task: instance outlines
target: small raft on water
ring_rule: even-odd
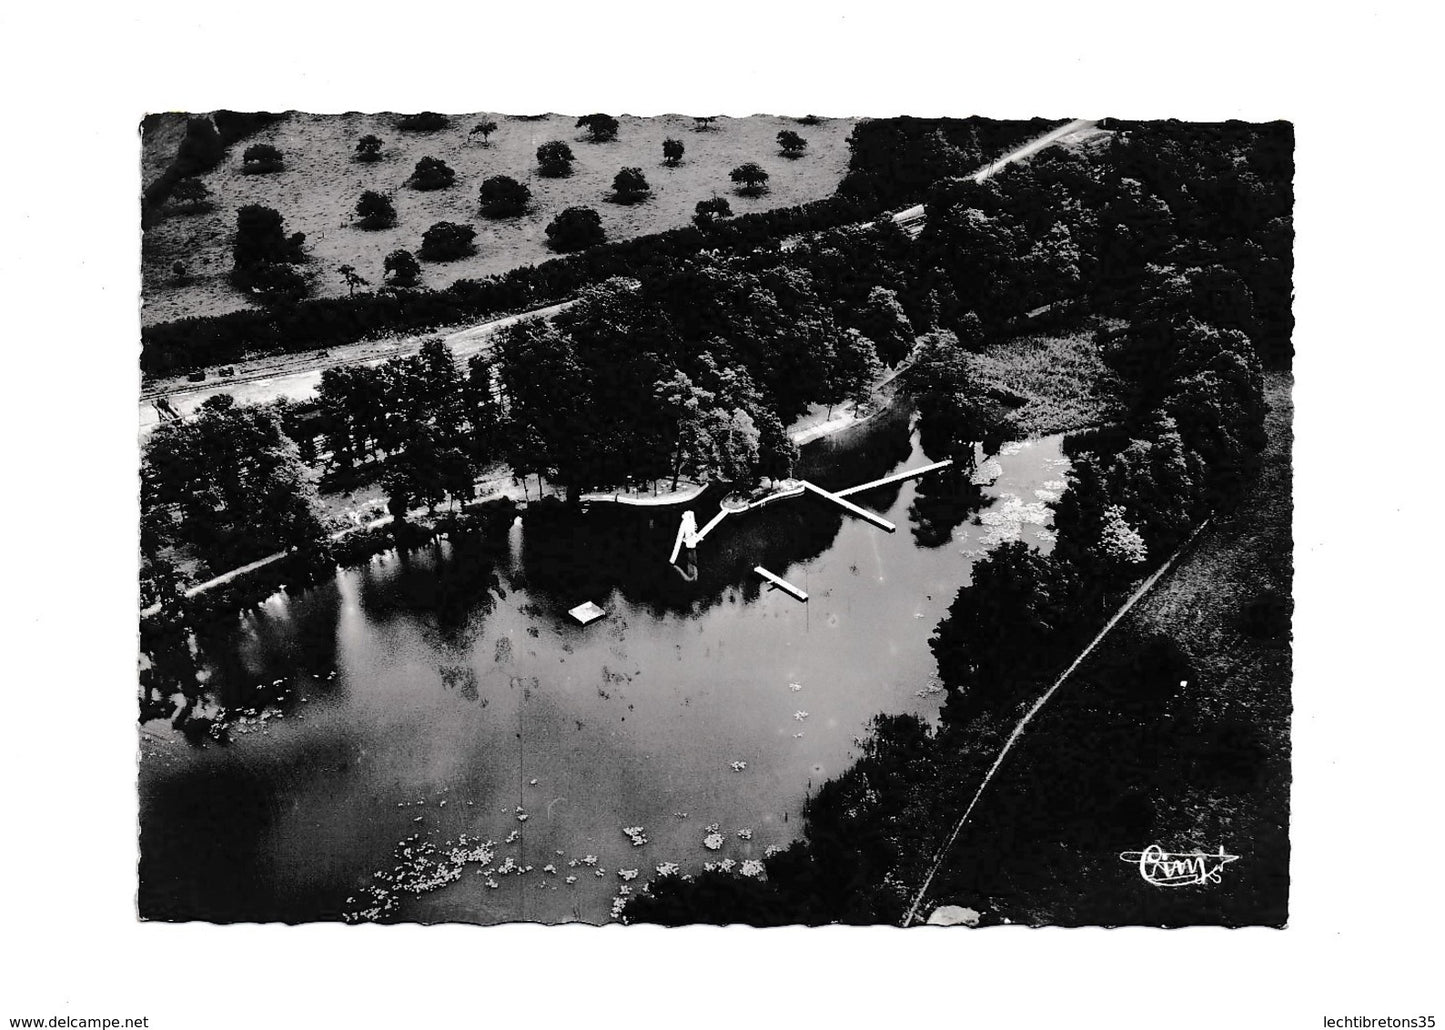
[[[573,608],[567,613],[579,624],[585,626],[605,616],[607,612],[594,603],[589,601]]]

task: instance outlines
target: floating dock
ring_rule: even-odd
[[[808,594],[804,591],[784,580],[780,577],[761,566],[756,566],[754,572],[770,582],[774,586],[785,591],[800,601],[808,602]]]
[[[581,625],[585,626],[604,617],[607,613],[596,604],[589,601],[569,610],[568,614]]]

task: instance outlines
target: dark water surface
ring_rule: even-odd
[[[514,525],[503,548],[470,538],[403,555],[391,553],[304,594],[279,595],[240,619],[229,638],[208,648],[213,685],[225,705],[256,704],[257,688],[285,696],[227,744],[187,745],[164,720],[145,725],[142,736],[140,910],[145,919],[295,921],[352,917],[382,894],[394,899],[384,918],[423,921],[606,920],[628,869],[635,890],[664,862],[691,873],[707,862],[753,860],[797,837],[806,795],[848,765],[871,716],[882,711],[935,714],[941,699],[927,640],[984,547],[1011,535],[1048,546],[1047,506],[1065,475],[1058,437],[1005,448],[996,482],[979,490],[960,477],[934,476],[851,498],[899,525],[891,535],[812,496],[726,519],[699,547],[699,580],[688,583],[666,561],[681,512],[595,508]],[[838,489],[927,462],[903,411],[806,448],[799,475]],[[761,564],[811,594],[807,605],[762,586],[752,567]],[[431,847],[460,849],[448,875],[424,884]],[[583,629],[565,611],[588,599],[608,610],[608,618]],[[693,505],[700,524],[718,510],[716,496]],[[634,847],[623,827],[642,827],[647,844]],[[724,842],[714,851],[703,844],[713,826]]]

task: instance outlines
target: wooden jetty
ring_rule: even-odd
[[[774,586],[785,591],[800,601],[808,602],[808,594],[802,590],[761,566],[756,566],[753,571],[770,582]]]
[[[838,494],[826,490],[807,481],[803,481],[804,488],[843,507],[847,511],[869,521],[888,532],[896,532],[896,526],[891,522],[850,502]]]
[[[952,459],[947,459],[929,465],[902,471],[880,479],[863,484],[836,491],[836,497],[847,497],[860,492],[872,489],[918,477],[933,471],[939,470],[952,464]]]
[[[732,514],[729,509],[723,508],[700,530],[696,532],[692,546],[694,547],[704,539],[727,515]]]
[[[691,511],[684,512],[669,560],[674,565],[685,548],[690,555],[701,541],[731,513],[753,510],[782,499],[796,497],[806,492],[811,492],[839,505],[852,514],[862,518],[890,533],[896,532],[895,524],[847,500],[850,495],[916,478],[951,465],[952,460],[944,460],[927,465],[901,471],[882,478],[836,491],[830,491],[804,480],[782,480],[771,493],[741,507],[722,508],[700,530]],[[759,567],[755,570],[806,601],[806,595]]]

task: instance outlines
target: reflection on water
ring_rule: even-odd
[[[1028,520],[1009,530],[1034,543],[1047,539],[1029,504],[1064,475],[1058,440],[1051,437],[1000,456],[998,481],[974,488],[969,474],[895,485],[852,498],[910,531],[889,535],[815,497],[786,501],[723,522],[700,547],[698,580],[689,583],[666,563],[680,512],[613,509],[532,517],[500,540],[461,539],[409,554],[390,554],[305,594],[277,598],[237,621],[228,639],[207,641],[213,683],[225,705],[272,704],[227,745],[187,746],[161,721],[145,726],[141,780],[141,912],[145,918],[296,921],[354,916],[424,921],[607,920],[617,898],[671,864],[688,873],[708,862],[751,864],[796,837],[803,799],[851,761],[855,738],[877,711],[935,714],[934,664],[926,643],[994,525],[973,524],[968,514],[1020,510]],[[838,489],[926,462],[904,412],[806,448],[799,475]],[[753,566],[762,565],[810,593],[809,604],[763,588]],[[608,610],[608,618],[582,629],[566,618],[566,610],[588,599]],[[716,511],[715,496],[695,504],[700,523]]]

